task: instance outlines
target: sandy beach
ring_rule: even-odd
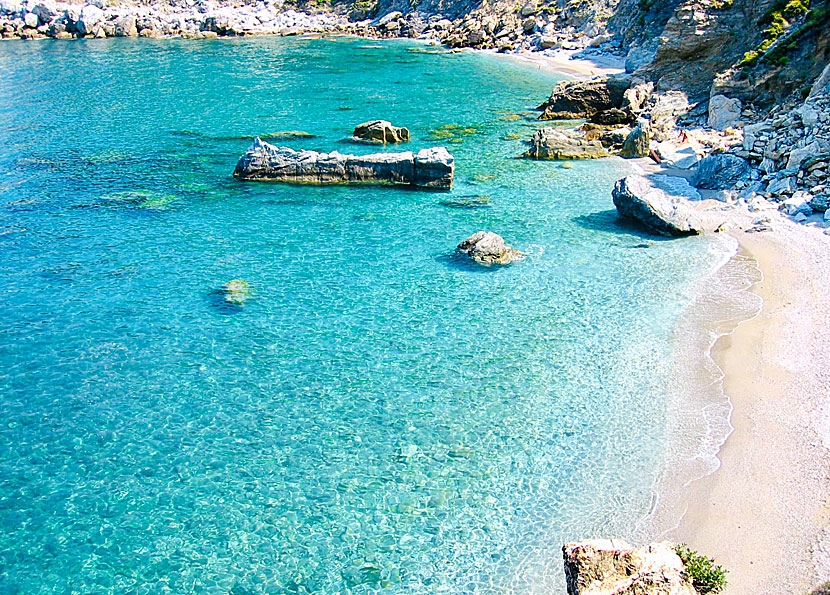
[[[717,341],[712,356],[724,372],[723,387],[732,403],[732,432],[719,452],[720,469],[686,486],[677,505],[686,511],[678,527],[664,536],[687,544],[711,557],[728,569],[728,595],[811,593],[821,583],[830,579],[830,548],[827,543],[830,520],[830,506],[827,502],[830,470],[827,398],[830,385],[830,337],[828,321],[830,302],[830,238],[817,228],[810,228],[776,217],[772,232],[749,234],[736,232],[741,254],[756,261],[764,277],[750,289],[764,300],[760,313]]]
[[[549,53],[534,52],[530,53],[503,53],[489,52],[495,55],[502,56],[508,59],[521,62],[537,64],[539,68],[571,76],[576,79],[588,79],[598,76],[605,76],[617,74],[624,72],[624,63],[612,56],[576,57],[580,52],[576,50],[564,50],[560,49]]]

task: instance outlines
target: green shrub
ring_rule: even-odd
[[[727,10],[733,7],[733,0],[713,0],[710,7],[714,10]]]
[[[716,594],[721,592],[727,584],[726,577],[727,571],[719,565],[715,565],[714,560],[706,557],[689,548],[686,544],[678,544],[676,548],[676,552],[686,567],[686,571],[696,591],[701,595]]]
[[[760,55],[758,51],[753,50],[745,53],[742,59],[738,62],[737,66],[741,68],[752,65],[757,62]]]

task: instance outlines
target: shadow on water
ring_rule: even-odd
[[[484,274],[493,273],[508,267],[512,266],[512,264],[504,265],[495,264],[491,265],[485,265],[477,263],[469,257],[456,251],[451,253],[439,255],[434,259],[449,268],[464,272]]]
[[[229,316],[239,314],[244,311],[244,305],[227,301],[226,297],[227,293],[224,289],[219,288],[209,291],[204,297],[209,308],[217,314],[225,316]]]
[[[582,215],[573,218],[574,222],[585,229],[593,231],[598,231],[618,235],[623,234],[640,238],[651,242],[666,241],[671,241],[672,238],[652,233],[636,222],[619,217],[616,210],[611,209],[604,211]],[[646,244],[640,244],[631,247],[643,248],[649,246]]]

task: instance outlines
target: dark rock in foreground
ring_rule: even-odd
[[[523,259],[524,254],[518,250],[506,245],[502,237],[492,232],[479,231],[463,241],[457,246],[457,250],[483,265],[506,264]]]
[[[390,122],[383,120],[373,120],[356,126],[353,133],[352,140],[360,142],[377,143],[382,144],[408,142],[410,139],[410,133],[407,128],[393,126]]]
[[[257,137],[239,161],[233,175],[239,179],[279,181],[295,183],[320,184],[376,183],[409,185],[428,188],[447,189],[452,188],[454,173],[454,158],[442,147],[424,149],[415,154],[411,152],[389,153],[379,153],[361,156],[341,154],[337,152],[323,153],[312,151],[296,151],[289,148],[270,145]]]
[[[624,594],[673,595],[698,595],[682,561],[670,543],[654,543],[637,549],[622,541],[597,539],[567,544],[562,547],[568,595],[620,595]]]
[[[624,217],[636,220],[652,231],[665,236],[683,236],[701,234],[703,229],[694,212],[679,199],[668,195],[662,189],[655,187],[645,176],[629,175],[616,183],[612,193],[613,201],[620,215]]]

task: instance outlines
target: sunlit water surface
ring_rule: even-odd
[[[630,168],[619,159],[565,164],[514,159],[538,124],[529,110],[549,94],[556,76],[489,56],[451,53],[415,44],[297,38],[202,41],[107,40],[0,44],[0,590],[3,594],[88,593],[406,593],[547,593],[563,586],[560,547],[564,540],[601,535],[630,536],[651,507],[665,449],[671,329],[690,298],[694,281],[722,257],[723,247],[711,238],[658,241],[616,222],[609,189]],[[296,148],[366,152],[372,148],[339,143],[357,123],[378,117],[411,128],[410,149],[445,145],[457,158],[456,186],[449,194],[381,187],[307,187],[234,181],[230,173],[253,135],[299,130],[316,137],[275,141]],[[505,269],[472,267],[451,256],[456,243],[481,228],[496,231],[529,256]],[[253,294],[243,306],[227,305],[218,290],[230,279],[246,279]]]

